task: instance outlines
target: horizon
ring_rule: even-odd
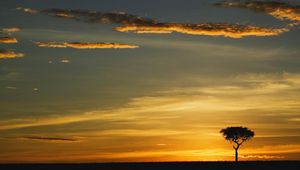
[[[110,162],[5,162],[7,163],[0,162],[0,165],[85,165],[108,164],[158,164],[163,163],[161,164],[167,163],[165,164],[172,163],[192,163],[190,164],[197,163],[230,163],[234,165],[236,164],[251,163],[278,163],[282,162],[289,163],[289,162],[298,163],[300,162],[300,160],[246,160],[240,161],[237,163],[233,160],[225,160],[223,161],[169,161],[159,162],[161,161],[153,162],[138,162],[140,161],[134,162],[135,161],[127,162],[114,162],[116,161]]]
[[[1,0],[0,6],[0,163],[93,163],[130,162],[185,162],[234,161],[234,150],[231,143],[225,140],[219,130],[229,127],[242,126],[254,131],[255,135],[251,140],[244,142],[239,150],[239,161],[300,161],[300,38],[300,1],[296,0],[239,1],[205,0],[161,0],[146,1],[134,0],[88,0],[83,2],[79,0],[68,1],[64,0]]]

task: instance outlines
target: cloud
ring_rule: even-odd
[[[289,141],[288,135],[298,132],[297,122],[290,122],[285,118],[295,117],[299,114],[300,102],[299,98],[300,74],[292,73],[267,73],[265,74],[245,74],[237,76],[227,77],[211,84],[191,87],[187,86],[181,88],[168,90],[133,98],[126,104],[118,107],[75,114],[60,114],[44,116],[4,121],[0,121],[0,129],[2,133],[27,132],[34,132],[38,136],[42,136],[45,131],[53,136],[58,134],[64,136],[84,136],[89,146],[83,155],[95,155],[95,150],[103,150],[101,158],[122,158],[134,157],[138,160],[143,157],[147,157],[167,155],[169,160],[175,155],[179,157],[175,160],[182,160],[186,155],[193,160],[199,159],[212,160],[221,159],[228,160],[232,158],[233,151],[229,144],[223,141],[220,135],[210,135],[218,132],[220,128],[230,125],[244,125],[256,131],[258,136],[266,134],[280,136],[275,140],[271,140],[255,138],[252,145],[250,141],[243,150],[241,155],[245,155],[244,160],[271,159],[278,159],[272,156],[284,156],[286,160],[291,158],[290,154],[299,153],[299,145],[289,145],[297,141]],[[129,144],[120,146],[119,140]],[[213,144],[216,149],[206,149]],[[107,155],[103,155],[104,151],[112,152]],[[284,143],[290,146],[276,146]],[[63,148],[60,150],[73,154]],[[136,152],[132,150],[132,146],[136,148]],[[201,83],[207,80],[201,78]],[[272,112],[276,116],[269,116]]]
[[[299,89],[300,85],[300,74],[286,73],[282,73],[272,74],[249,74],[228,78],[221,80],[222,84],[215,86],[209,85],[201,87],[190,87],[186,88],[170,89],[166,91],[161,91],[149,96],[143,96],[131,99],[125,106],[109,110],[98,110],[74,115],[64,116],[55,116],[43,117],[36,119],[29,119],[23,122],[17,121],[13,121],[8,123],[0,122],[0,130],[16,129],[21,128],[65,124],[78,122],[99,121],[132,121],[138,124],[157,124],[163,121],[167,126],[166,122],[179,119],[183,121],[184,117],[190,115],[200,118],[203,123],[213,118],[217,125],[223,121],[218,122],[217,117],[230,117],[231,122],[237,122],[241,123],[245,122],[249,123],[250,119],[263,121],[265,127],[277,119],[270,120],[270,115],[268,115],[268,120],[262,120],[263,114],[278,114],[275,116],[280,118],[279,122],[286,127],[290,127],[286,124],[288,118],[294,118],[300,107]],[[245,117],[242,117],[238,114],[226,114],[228,113],[244,113]],[[251,117],[246,116],[251,110]],[[207,114],[213,116],[200,117]],[[288,114],[283,116],[282,113]],[[293,117],[289,116],[293,113]]]
[[[289,119],[289,121],[294,122],[300,122],[300,117],[296,118],[293,118]]]
[[[22,136],[24,137],[19,137],[19,139],[35,140],[47,141],[52,142],[77,142],[80,140],[73,138],[66,138],[56,137],[52,137],[36,136]]]
[[[156,129],[148,129],[146,134],[145,132],[144,134],[144,130],[130,129],[123,128],[123,129],[104,130],[100,131],[92,132],[87,136],[94,136],[92,137],[101,136],[111,136],[109,137],[115,136],[113,137],[122,136],[133,137],[137,136],[142,137],[147,137],[151,136],[152,137],[157,136],[161,136],[161,137],[169,135],[168,136],[184,135],[189,134],[185,131],[176,131],[172,130]]]
[[[190,85],[175,89],[171,89],[133,98],[126,104],[118,107],[74,114],[61,114],[13,119],[0,121],[0,131],[9,134],[16,132],[34,132],[36,136],[46,138],[42,134],[46,132],[51,136],[59,135],[64,136],[84,136],[88,146],[82,155],[75,149],[71,151],[63,148],[55,148],[69,155],[94,156],[99,160],[106,158],[125,159],[132,157],[138,160],[144,157],[151,158],[158,156],[165,156],[168,160],[214,160],[219,159],[228,160],[232,159],[233,153],[232,147],[224,141],[220,135],[210,135],[217,133],[220,128],[230,125],[242,124],[254,130],[260,136],[265,134],[279,136],[275,139],[263,139],[259,137],[248,143],[241,153],[244,160],[271,159],[277,159],[276,156],[284,156],[284,159],[290,159],[300,151],[296,140],[290,140],[289,135],[299,135],[297,122],[286,121],[286,118],[295,117],[299,114],[300,103],[299,97],[300,73],[275,73],[245,74],[217,79],[213,79],[213,84]],[[43,151],[52,155],[57,159],[66,159],[66,157],[56,158],[52,146],[48,145]],[[197,75],[198,80],[202,83],[208,81]],[[211,145],[215,145],[214,149],[206,149]],[[100,149],[102,154],[95,156]],[[12,156],[16,158],[18,152]],[[51,158],[45,155],[45,159]],[[134,145],[135,150],[131,150]],[[16,145],[23,142],[19,141]],[[83,160],[83,157],[77,159]],[[123,145],[120,143],[128,143]]]
[[[24,57],[24,54],[22,53],[17,53],[13,51],[4,50],[0,50],[0,59],[4,59],[15,58],[20,58]]]
[[[159,146],[166,146],[168,144],[161,143],[159,143],[155,145]]]
[[[63,44],[65,43],[53,42],[38,42],[34,43],[39,47],[52,48],[67,48],[67,45]]]
[[[3,32],[8,33],[19,32],[21,29],[17,27],[13,27],[9,28],[4,28],[0,30]]]
[[[106,49],[111,48],[115,49],[130,48],[130,49],[134,48],[138,48],[138,46],[134,45],[123,44],[113,43],[99,43],[81,42],[36,42],[35,44],[40,47],[53,48],[67,48],[84,49]]]
[[[8,89],[13,90],[17,89],[17,87],[11,86],[7,86],[4,88]]]
[[[94,23],[108,23],[129,24],[151,24],[156,22],[155,20],[141,17],[134,15],[128,14],[124,12],[112,12],[106,13],[94,11],[79,10],[75,10],[55,9],[49,9],[45,10],[40,11],[47,14],[51,16],[77,20]]]
[[[283,2],[269,1],[251,1],[247,0],[249,1],[225,1],[218,3],[215,4],[216,6],[227,7],[244,8],[252,10],[258,12],[263,12],[276,18],[282,20],[288,20],[296,22],[300,25],[300,16],[299,9],[300,11],[300,6],[294,6]]]
[[[66,59],[61,60],[61,63],[66,63],[64,64],[70,63],[70,60]]]
[[[53,9],[41,10],[41,13],[44,13],[50,16],[69,19],[73,19],[78,21],[82,21],[92,23],[102,23],[106,24],[111,23],[120,24],[122,25],[114,29],[120,32],[131,32],[143,34],[149,33],[154,34],[169,34],[175,32],[184,34],[195,35],[221,36],[233,38],[240,38],[248,36],[274,36],[279,35],[285,32],[290,31],[286,28],[277,28],[261,27],[249,25],[232,24],[224,23],[203,23],[195,24],[173,23],[161,23],[154,19],[146,18],[130,14],[123,12],[116,12],[104,13],[95,11],[79,10]]]
[[[252,159],[261,159],[259,160],[264,159],[272,159],[270,160],[278,159],[282,159],[286,157],[282,156],[268,155],[255,155],[249,154],[251,155],[241,155],[240,157],[244,159],[249,159],[247,160]]]
[[[117,27],[116,26],[116,30],[120,32],[132,32],[140,34],[150,33],[155,34],[169,34],[175,32],[184,34],[197,35],[220,36],[228,37],[233,38],[240,38],[248,36],[273,36],[281,34],[290,30],[283,28],[270,28],[253,26],[249,25],[229,24],[223,23],[215,24],[211,23],[203,24],[189,24],[167,23],[158,23],[160,24],[137,25],[125,25]]]
[[[34,14],[39,13],[39,11],[34,9],[22,7],[18,7],[15,9],[22,11],[26,13]]]
[[[7,43],[5,44],[17,43],[18,42],[16,38],[10,37],[0,37],[0,43]]]
[[[287,153],[299,153],[300,151],[299,144],[290,145],[288,144],[282,144],[284,145],[266,146],[258,148],[246,148],[242,151],[245,153],[251,153],[252,150],[252,153],[255,153],[255,155],[264,155],[277,154],[282,153],[280,154]]]

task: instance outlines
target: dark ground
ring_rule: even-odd
[[[242,162],[237,163],[231,162],[172,162],[150,163],[102,163],[80,164],[0,164],[0,170],[237,170],[235,169],[242,170],[300,170],[300,161],[258,161],[260,162],[254,161],[248,161]]]

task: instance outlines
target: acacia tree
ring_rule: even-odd
[[[223,137],[227,140],[234,143],[233,147],[235,150],[235,161],[238,162],[238,150],[242,144],[246,141],[250,139],[255,136],[254,132],[249,129],[245,127],[228,127],[224,129],[221,129],[220,133],[222,133]]]

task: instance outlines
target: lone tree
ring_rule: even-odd
[[[221,129],[220,133],[222,133],[223,137],[227,140],[234,143],[233,147],[235,150],[235,162],[238,162],[238,150],[242,144],[246,141],[250,139],[255,135],[253,131],[252,131],[246,127],[228,127],[224,129]]]

